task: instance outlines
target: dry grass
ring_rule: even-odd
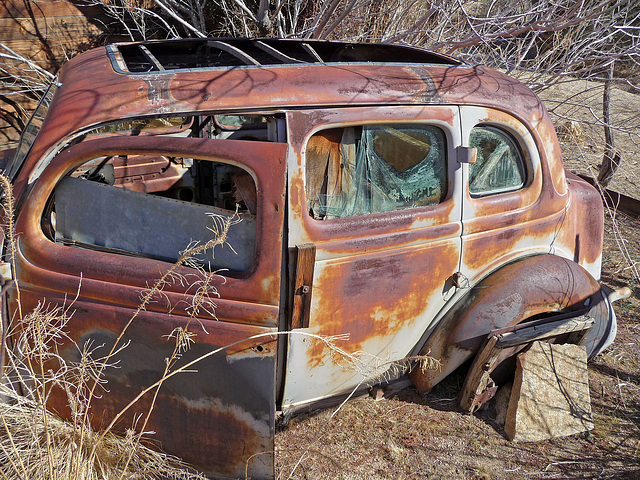
[[[81,361],[72,365],[59,355],[58,348],[67,339],[66,326],[73,314],[73,300],[64,306],[39,304],[35,310],[27,313],[19,309],[9,325],[3,325],[3,357],[6,361],[0,392],[4,400],[0,413],[0,477],[6,479],[52,479],[205,478],[191,470],[178,459],[152,451],[140,443],[153,405],[122,438],[111,431],[116,419],[102,431],[93,430],[90,423],[90,410],[93,399],[108,392],[105,387],[104,375],[115,355],[128,345],[123,340],[127,328],[151,300],[163,297],[163,289],[169,282],[184,281],[176,272],[178,265],[191,264],[194,255],[225,242],[228,229],[234,218],[226,222],[216,217],[212,231],[213,239],[205,245],[192,245],[166,273],[142,294],[139,306],[107,355],[96,358],[98,347],[90,343],[78,347]],[[174,353],[167,361],[163,378],[143,391],[157,393],[165,379],[182,371],[174,366],[188,344],[188,323],[186,329],[169,336],[175,343]],[[193,288],[198,289],[191,310],[192,319],[203,308],[212,308],[211,298],[216,292],[213,283],[216,273],[202,271],[201,279]],[[71,415],[70,421],[63,420],[46,410],[47,400],[54,388],[66,392]],[[14,240],[12,187],[5,175],[0,175],[4,196],[3,202],[6,238]],[[9,335],[15,343],[13,349],[6,349],[4,340]],[[11,258],[15,258],[15,242],[9,241],[8,251]],[[16,283],[17,298],[20,306],[19,287]]]
[[[7,479],[134,479],[169,478],[173,479],[204,478],[190,471],[179,459],[156,452],[140,444],[139,435],[130,429],[124,437],[110,433],[96,432],[86,425],[65,421],[49,412],[39,403],[16,393],[13,387],[1,386],[0,392],[6,399],[0,411],[0,461],[1,477]]]

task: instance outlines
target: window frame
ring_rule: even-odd
[[[513,135],[523,154],[526,167],[527,183],[518,190],[476,198],[470,197],[468,185],[468,165],[464,164],[462,170],[462,181],[463,199],[462,220],[465,226],[465,236],[477,232],[528,221],[531,217],[531,209],[536,209],[540,203],[542,193],[548,178],[547,157],[549,153],[545,149],[545,141],[540,136],[534,125],[510,112],[486,107],[464,105],[460,107],[462,145],[467,146],[471,129],[481,124],[495,126]]]
[[[224,289],[226,298],[256,304],[277,305],[279,300],[279,283],[276,279],[281,269],[281,255],[285,208],[285,169],[286,145],[281,143],[170,137],[111,137],[86,141],[63,150],[55,157],[35,183],[31,195],[20,213],[16,225],[23,233],[20,244],[22,257],[44,277],[69,280],[82,278],[83,291],[92,282],[102,285],[118,284],[136,289],[148,288],[149,282],[160,277],[172,264],[164,261],[67,247],[51,240],[42,229],[41,220],[47,202],[57,182],[77,166],[92,158],[113,153],[148,154],[182,155],[214,160],[223,159],[228,163],[240,166],[251,173],[258,189],[256,248],[258,252],[252,269],[237,275],[225,275]],[[182,265],[171,270],[188,278],[197,271]],[[184,294],[187,286],[175,283],[167,286],[168,290]],[[259,318],[238,319],[241,323],[262,322]]]
[[[468,193],[472,199],[479,199],[491,196],[518,191],[527,187],[530,183],[530,179],[531,175],[529,163],[525,154],[521,140],[518,135],[513,133],[503,126],[490,122],[482,122],[474,125],[469,133],[469,140],[474,129],[479,128],[485,128],[491,131],[502,134],[515,148],[518,155],[517,160],[519,163],[520,171],[524,177],[523,181],[520,185],[512,187],[507,187],[500,189],[486,192],[476,193],[471,191],[470,172],[469,172],[467,184]],[[473,167],[469,164],[469,171]]]
[[[362,222],[368,219],[377,223],[390,215],[405,216],[414,212],[418,214],[430,211],[442,205],[453,198],[454,194],[453,182],[455,177],[454,168],[451,164],[452,156],[455,151],[455,143],[451,135],[450,126],[436,120],[425,120],[413,121],[400,118],[396,119],[389,118],[388,120],[382,121],[367,120],[355,122],[349,122],[323,125],[311,130],[304,140],[301,151],[304,189],[303,194],[306,217],[315,222],[325,224],[332,224],[346,222]],[[438,203],[416,206],[410,206],[393,210],[330,218],[316,218],[310,214],[309,201],[307,194],[308,181],[307,172],[307,149],[311,138],[323,131],[349,128],[353,127],[376,126],[384,127],[395,126],[415,127],[426,126],[436,128],[441,133],[444,146],[444,164],[446,175],[444,182],[446,186],[446,192]]]
[[[209,213],[218,213],[228,218],[234,218],[233,211],[222,207],[146,193],[117,184],[112,184],[87,179],[78,181],[82,176],[72,176],[82,167],[98,159],[87,160],[74,167],[56,181],[41,218],[41,225],[46,236],[57,244],[86,250],[90,250],[136,258],[146,258],[173,264],[180,258],[180,254],[189,247],[195,239],[202,245],[214,237],[207,232],[214,221],[206,218]],[[103,217],[111,220],[112,228],[116,228],[117,217],[123,217],[123,225],[119,225],[117,229],[132,227],[129,216],[133,216],[136,223],[150,235],[147,239],[140,240],[137,232],[114,237],[106,230],[102,229],[89,230],[90,226],[95,218],[101,218],[102,214],[94,209],[95,215],[93,219],[82,211],[78,212],[78,207],[73,200],[69,202],[61,202],[62,211],[57,211],[55,227],[52,220],[53,207],[58,199],[56,193],[62,185],[60,193],[67,191],[66,197],[71,198],[70,191],[78,188],[78,196],[92,188],[98,196],[105,196],[103,203],[110,197],[109,208],[113,207],[113,202],[120,203],[121,211],[105,212]],[[196,264],[207,270],[214,271],[224,269],[225,275],[240,276],[252,270],[257,256],[256,234],[257,230],[256,215],[245,216],[240,212],[239,217],[252,222],[254,227],[252,238],[253,247],[245,250],[252,257],[244,262],[237,261],[234,252],[240,252],[240,244],[232,251],[225,245],[216,248],[227,248],[222,252],[218,252],[221,262],[230,262],[229,265],[215,265],[213,252],[203,252],[196,256]],[[178,237],[183,230],[191,234],[191,238],[180,242],[174,255],[169,256],[169,251],[161,247],[151,252],[153,243],[167,244],[153,239],[153,228],[161,236],[167,232],[160,229],[159,225],[174,221],[180,222],[194,215],[202,215],[202,223],[189,222],[181,224],[184,228],[175,229]],[[256,174],[241,166],[222,159],[202,159],[184,155],[180,158],[220,165],[230,165],[242,171],[250,176],[257,196]],[[150,215],[144,215],[144,207],[151,207],[151,211],[168,212],[161,218],[152,219]],[[139,198],[141,206],[128,208],[127,198],[133,201]],[[159,155],[136,155],[127,154],[123,156],[146,157],[150,159],[165,158]],[[95,242],[98,237],[99,243],[120,242],[118,246],[101,245],[87,240],[92,238]],[[136,244],[146,251],[125,248],[125,244]],[[90,194],[80,210],[91,204],[92,199]],[[169,235],[165,237],[171,246],[173,236],[169,228]],[[109,157],[113,159],[123,155],[117,152]],[[71,209],[69,214],[61,215],[66,209]],[[241,264],[243,268],[234,268],[231,266]],[[107,190],[108,186],[122,191]],[[84,182],[95,183],[91,188]],[[129,215],[123,215],[123,209],[128,211]],[[184,216],[178,215],[178,211],[184,211]],[[64,230],[71,235],[65,237]],[[79,179],[66,182],[65,179]],[[185,211],[192,207],[191,212]]]

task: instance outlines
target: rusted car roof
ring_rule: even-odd
[[[365,52],[375,48],[374,54],[345,56],[347,61],[307,62],[237,65],[228,66],[200,64],[193,68],[162,69],[161,64],[151,72],[123,71],[122,53],[131,43],[95,49],[78,56],[65,65],[58,76],[60,84],[45,124],[22,172],[31,171],[35,164],[58,139],[97,124],[147,115],[168,115],[180,112],[213,111],[247,111],[326,106],[348,106],[374,104],[460,104],[484,106],[503,110],[508,106],[511,113],[520,116],[522,121],[542,133],[554,131],[549,117],[537,96],[521,83],[497,71],[482,66],[472,66],[448,57],[424,50],[407,47],[317,42],[305,42],[317,50],[356,47]],[[240,51],[254,40],[219,41],[203,39],[190,41],[229,44]],[[145,43],[158,51],[173,43],[166,41]],[[264,41],[283,49],[281,45],[302,43],[283,40]],[[380,61],[386,54],[390,61]]]

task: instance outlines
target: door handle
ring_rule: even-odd
[[[457,159],[458,163],[462,164],[467,163],[467,164],[476,163],[477,157],[477,147],[469,147],[460,146],[456,147]]]

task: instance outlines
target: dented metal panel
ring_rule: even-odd
[[[140,302],[140,293],[162,275],[172,264],[146,258],[120,255],[58,244],[46,237],[41,228],[41,217],[56,185],[66,173],[87,159],[116,154],[173,154],[240,164],[253,174],[259,193],[256,220],[256,253],[254,266],[245,274],[212,279],[220,298],[213,296],[196,318],[190,319],[190,307],[197,292],[191,287],[202,279],[196,270],[181,266],[176,270],[185,280],[181,282],[170,281],[127,329],[124,338],[129,344],[118,356],[120,368],[107,371],[109,393],[92,403],[92,422],[96,428],[104,427],[116,413],[144,388],[159,380],[175,342],[167,338],[176,327],[189,328],[196,336],[194,346],[182,356],[179,364],[207,355],[219,347],[238,343],[195,364],[189,371],[172,377],[161,389],[147,429],[156,433],[148,437],[149,443],[199,466],[211,474],[236,478],[245,475],[245,467],[253,478],[273,478],[273,445],[275,398],[276,337],[269,334],[275,332],[279,310],[281,257],[267,253],[282,251],[284,203],[284,145],[278,144],[175,138],[132,138],[99,139],[72,147],[56,157],[38,181],[17,220],[16,228],[20,233],[16,269],[21,288],[22,308],[27,311],[44,301],[50,304],[65,304],[80,291],[72,307],[74,314],[68,325],[69,337],[81,345],[90,340],[105,353],[132,316]],[[146,394],[117,425],[116,431],[135,428],[137,416],[148,411],[152,397]],[[54,391],[49,405],[64,416],[67,402],[63,391]],[[67,341],[59,346],[67,361],[77,361],[78,348]],[[11,294],[12,311],[16,309],[14,288]]]
[[[541,314],[579,309],[583,309],[592,302],[591,297],[599,294],[600,286],[590,274],[573,261],[552,255],[540,255],[526,258],[504,266],[488,276],[467,291],[444,316],[430,333],[421,350],[442,361],[442,369],[421,371],[417,369],[410,373],[411,380],[422,393],[429,390],[475,354],[488,333],[499,328],[514,325]],[[608,316],[607,311],[600,321],[606,323]]]
[[[246,467],[253,478],[268,478],[273,476],[272,454],[273,450],[274,416],[273,404],[276,348],[275,336],[241,342],[252,335],[268,333],[273,329],[244,326],[208,320],[193,320],[190,329],[197,335],[195,343],[182,357],[177,366],[203,356],[215,349],[236,342],[240,344],[198,362],[186,372],[176,375],[163,384],[152,410],[153,391],[141,398],[116,424],[114,431],[121,433],[141,425],[142,419],[151,410],[152,414],[145,430],[154,433],[143,436],[144,443],[174,454],[212,474],[235,478],[244,477]],[[159,380],[165,367],[165,360],[173,352],[174,342],[165,337],[175,328],[186,326],[187,320],[182,316],[142,312],[127,330],[125,337],[128,344],[112,361],[118,366],[104,371],[108,393],[100,389],[91,407],[91,422],[95,429],[104,428],[141,390]],[[67,326],[68,334],[81,346],[90,341],[95,348],[95,356],[106,354],[132,315],[133,310],[79,299],[72,305],[73,317]],[[29,287],[20,291],[24,309],[34,308],[42,295],[53,305],[68,305],[69,299],[54,292]],[[48,404],[49,408],[63,416],[69,415],[66,394],[54,389]],[[69,362],[79,362],[79,348],[67,341],[60,345],[60,353]],[[16,298],[13,294],[9,301],[14,304]]]

